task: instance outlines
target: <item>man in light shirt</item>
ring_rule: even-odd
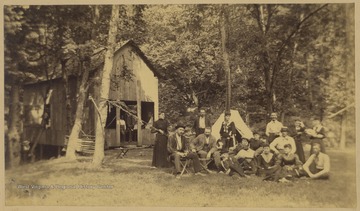
[[[306,162],[303,166],[303,170],[305,171],[306,175],[310,177],[312,179],[329,179],[330,165],[330,159],[328,155],[324,153],[321,152],[321,147],[319,143],[314,143],[313,148],[313,153]]]
[[[270,145],[270,149],[276,154],[280,154],[284,153],[284,147],[286,144],[290,144],[291,146],[291,152],[289,153],[295,153],[296,151],[296,145],[294,139],[288,135],[288,129],[287,127],[283,127],[282,129],[281,127],[281,136],[276,138]]]
[[[245,138],[243,138],[241,142],[241,148],[239,152],[233,157],[238,160],[244,170],[244,173],[247,174],[255,174],[257,171],[257,165],[255,157],[255,151],[251,149],[249,144],[249,140]]]
[[[271,144],[271,143],[275,138],[279,137],[281,128],[283,127],[283,124],[277,120],[277,114],[275,113],[271,113],[271,121],[267,124],[266,128],[266,132],[265,133],[268,138],[267,139],[268,143]]]
[[[211,127],[211,124],[209,119],[206,115],[205,108],[204,110],[203,108],[199,110],[199,117],[194,121],[194,125],[193,127],[195,131],[196,135],[197,136],[204,133],[206,127]]]

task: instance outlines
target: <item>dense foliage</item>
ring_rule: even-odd
[[[324,119],[329,115],[353,103],[355,86],[354,59],[354,4],[307,4],[235,5],[225,5],[228,18],[228,44],[230,61],[232,94],[231,107],[239,110],[242,115],[255,114],[250,116],[252,123],[264,120],[269,112],[276,111],[286,116],[317,117]],[[124,5],[120,7],[119,31],[117,41],[132,39],[137,43],[162,74],[159,85],[160,109],[166,112],[172,122],[182,119],[188,119],[188,113],[199,107],[206,107],[216,118],[225,108],[225,75],[221,58],[220,11],[221,5],[202,4],[200,5]],[[9,106],[10,89],[13,84],[20,84],[29,79],[47,79],[58,73],[66,77],[69,73],[82,75],[79,62],[91,62],[91,55],[106,44],[111,9],[108,5],[65,6],[4,6],[6,108]],[[94,16],[99,16],[98,22],[94,23]]]

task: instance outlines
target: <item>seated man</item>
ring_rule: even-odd
[[[265,178],[262,180],[273,181],[276,179],[275,177],[281,169],[277,162],[277,156],[272,153],[271,153],[269,145],[267,143],[263,145],[263,152],[258,156],[257,160],[258,168],[257,175]]]
[[[330,159],[328,155],[319,151],[321,151],[321,145],[318,143],[314,143],[313,148],[313,153],[308,159],[303,166],[303,169],[310,178],[315,179],[327,179],[329,178],[330,166]]]
[[[254,137],[250,139],[250,148],[255,151],[255,157],[256,157],[262,153],[263,149],[263,144],[264,144],[262,140],[260,140],[260,133],[259,135],[256,131],[253,135]]]
[[[289,144],[285,144],[284,149],[284,153],[279,155],[278,159],[277,164],[281,166],[281,170],[276,178],[282,178],[278,181],[283,182],[289,182],[288,178],[289,179],[291,179],[295,177],[299,177],[299,172],[302,168],[302,163],[299,159],[298,155],[293,153],[292,148],[293,147]]]
[[[249,176],[245,174],[243,169],[241,165],[238,161],[238,160],[233,157],[235,156],[229,156],[229,154],[227,153],[225,153],[221,155],[221,162],[223,167],[226,171],[226,174],[230,175],[228,176],[232,176],[237,175],[234,173],[236,173],[241,177],[246,177],[248,178]]]
[[[194,139],[191,141],[190,146],[191,151],[198,154],[201,158],[205,158],[207,159],[201,161],[205,167],[206,165],[206,160],[207,160],[211,159],[211,155],[214,159],[214,161],[218,171],[220,171],[221,167],[220,156],[220,152],[217,148],[216,144],[216,138],[212,135],[211,134],[211,129],[210,127],[206,127],[204,133],[199,135]]]
[[[288,135],[288,129],[287,127],[283,127],[281,130],[281,136],[276,138],[270,145],[270,149],[276,154],[280,154],[284,153],[284,147],[286,144],[290,144],[291,146],[291,153],[295,153],[296,151],[296,147],[294,139]]]
[[[241,147],[240,151],[233,157],[236,159],[237,159],[245,171],[246,174],[255,174],[257,170],[257,166],[255,157],[255,151],[251,149],[247,138],[243,138],[241,142],[242,149]]]
[[[167,147],[168,151],[170,154],[170,159],[174,160],[176,171],[176,178],[179,179],[181,171],[180,158],[192,159],[194,168],[195,175],[199,175],[204,176],[205,174],[200,173],[201,169],[202,169],[200,163],[199,158],[197,154],[189,151],[186,145],[186,141],[184,135],[183,137],[185,127],[181,125],[177,125],[176,128],[176,132],[173,134],[169,136],[168,141]]]

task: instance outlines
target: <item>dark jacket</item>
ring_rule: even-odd
[[[177,150],[177,142],[176,133],[169,135],[167,147],[169,153],[172,154],[175,152],[184,152],[188,150],[188,148],[186,142],[186,138],[183,136],[181,136],[181,140],[182,146],[181,150]]]
[[[194,124],[193,127],[196,133],[196,134],[200,134],[199,129],[199,121],[200,117],[197,117],[195,121],[194,120]],[[210,127],[212,126],[210,120],[206,115],[205,117],[205,127]]]

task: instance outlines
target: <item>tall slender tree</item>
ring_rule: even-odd
[[[94,156],[92,162],[94,166],[98,167],[102,164],[104,157],[104,135],[105,137],[104,129],[106,121],[107,115],[107,100],[109,96],[110,88],[110,78],[113,65],[113,55],[115,47],[116,37],[117,32],[118,34],[119,9],[119,5],[113,5],[112,8],[108,34],[107,48],[104,60],[105,60],[103,69],[101,73],[101,82],[98,106],[98,111],[99,115],[97,119],[96,126],[96,135]]]

